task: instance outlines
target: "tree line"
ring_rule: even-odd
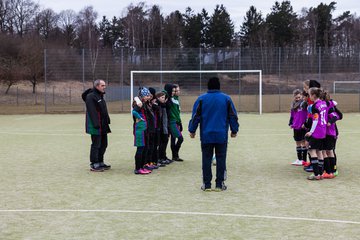
[[[271,9],[270,13],[265,16],[254,6],[250,6],[240,27],[240,31],[235,31],[235,27],[230,15],[224,5],[216,5],[211,13],[204,9],[197,13],[189,7],[183,12],[176,10],[167,15],[161,12],[160,6],[156,5],[149,6],[145,2],[141,2],[127,6],[122,16],[102,16],[98,22],[98,13],[92,6],[88,6],[77,12],[70,9],[57,13],[51,9],[42,9],[34,0],[0,0],[0,80],[8,86],[7,91],[18,79],[25,79],[31,81],[34,91],[38,81],[43,78],[44,73],[43,50],[54,48],[90,49],[91,65],[95,66],[99,49],[107,49],[115,53],[120,48],[136,49],[175,48],[202,48],[206,49],[227,48],[257,49],[280,48],[294,48],[299,55],[310,54],[316,54],[320,46],[325,53],[330,52],[342,57],[351,56],[359,53],[360,29],[360,18],[354,13],[346,11],[338,16],[332,16],[336,7],[336,2],[305,8],[299,14],[295,13],[290,1],[275,2]]]

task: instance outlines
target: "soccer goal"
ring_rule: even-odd
[[[207,84],[207,79],[206,81],[201,78],[205,76],[217,74],[229,75],[230,74],[238,76],[248,74],[255,76],[255,83],[258,88],[257,92],[252,94],[256,97],[255,102],[258,102],[258,110],[259,114],[262,114],[262,70],[180,70],[176,70],[160,71],[162,70],[146,71],[137,70],[135,71],[131,71],[130,76],[131,88],[131,92],[130,105],[134,97],[134,87],[135,82],[139,82],[139,78],[145,78],[145,76],[153,75],[160,76],[159,86],[163,88],[163,76],[170,75],[179,75],[183,77],[196,74],[197,76],[197,80],[191,82],[191,88],[198,90],[197,95],[199,95],[207,91],[207,87],[203,86]],[[232,85],[235,80],[231,80],[228,87],[235,89],[239,87],[241,83],[242,79],[240,76],[235,78],[236,85]],[[223,82],[221,85],[222,92],[224,88]],[[255,88],[250,86],[247,88]],[[141,84],[147,86],[149,85]],[[223,92],[227,93],[226,91]]]
[[[336,94],[336,85],[339,84],[360,84],[360,81],[334,81],[333,84],[333,94]]]

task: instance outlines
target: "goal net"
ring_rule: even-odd
[[[180,85],[180,95],[181,107],[183,112],[191,112],[193,104],[198,96],[206,92],[208,79],[215,76],[220,79],[221,87],[221,91],[229,95],[232,99],[238,112],[253,112],[262,114],[262,70],[183,70],[175,71],[171,70],[167,71],[137,71],[137,70],[130,73],[131,94],[130,103],[132,103],[132,99],[138,94],[138,89],[143,86],[148,87],[152,87],[156,89],[156,91],[161,91],[166,83],[174,83]]]

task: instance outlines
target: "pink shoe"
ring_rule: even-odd
[[[136,174],[139,174],[144,175],[145,174],[149,174],[149,172],[145,171],[143,170],[145,169],[141,169],[137,170],[134,170],[135,175]]]
[[[151,173],[152,173],[152,171],[148,169],[144,168],[140,169],[148,174]]]

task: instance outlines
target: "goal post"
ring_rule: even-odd
[[[130,89],[131,93],[130,94],[131,99],[130,100],[130,110],[132,107],[132,102],[134,98],[134,75],[137,74],[193,74],[212,73],[216,74],[221,73],[255,73],[259,74],[259,93],[258,91],[259,97],[259,113],[261,116],[262,112],[262,80],[262,70],[143,70],[145,71],[139,70],[135,70],[130,72],[130,85],[131,83]],[[240,78],[239,81],[241,81]]]
[[[333,94],[336,94],[336,84],[342,84],[340,83],[345,84],[359,84],[360,82],[360,81],[334,81],[333,84]]]

